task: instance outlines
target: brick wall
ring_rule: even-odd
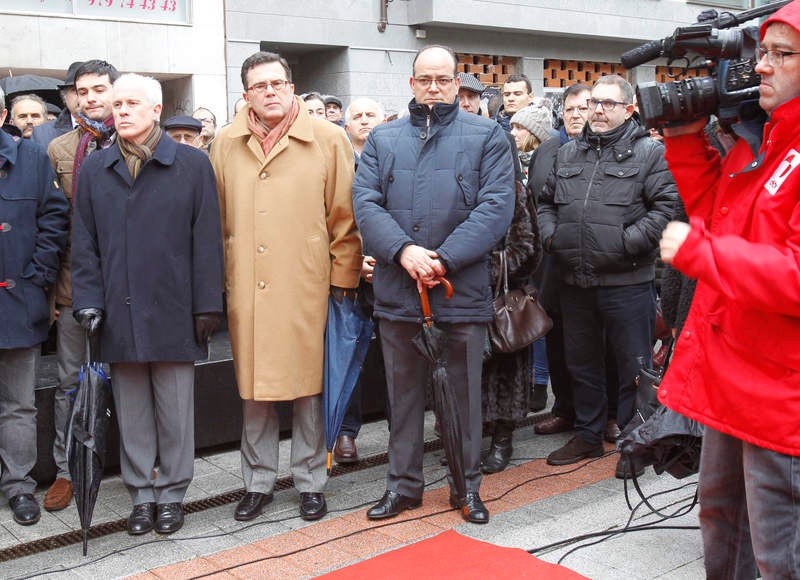
[[[487,86],[500,86],[505,82],[509,75],[516,74],[517,70],[517,59],[513,57],[499,56],[476,54],[463,54],[458,54],[458,72],[463,72],[474,75],[480,82]]]

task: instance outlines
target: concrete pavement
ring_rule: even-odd
[[[0,572],[4,578],[48,577],[59,578],[194,578],[203,576],[304,578],[317,575],[450,529],[498,545],[528,549],[539,548],[583,535],[613,531],[618,533],[541,550],[535,554],[548,562],[558,562],[590,578],[687,579],[704,578],[700,533],[694,529],[660,529],[656,526],[697,527],[697,508],[677,518],[663,522],[640,505],[632,516],[624,497],[623,482],[613,477],[617,456],[607,444],[608,454],[601,459],[563,467],[547,466],[543,458],[569,438],[569,434],[539,436],[530,425],[516,430],[513,467],[484,479],[481,494],[492,515],[489,525],[466,524],[448,505],[440,450],[425,453],[426,492],[423,507],[383,523],[368,522],[364,510],[381,496],[385,487],[385,463],[332,477],[325,492],[331,513],[320,522],[308,523],[298,517],[298,494],[292,489],[276,492],[274,501],[261,517],[247,524],[232,520],[234,502],[188,514],[184,528],[171,536],[148,535],[134,538],[121,531],[90,540],[88,557],[83,557],[78,544],[0,562]],[[190,502],[242,488],[238,451],[230,451],[197,458],[194,479],[186,499]],[[0,550],[79,528],[74,505],[59,513],[44,512],[40,524],[28,528],[16,525],[6,504],[0,507]],[[639,482],[655,508],[670,513],[689,505],[696,489],[696,476],[678,481],[667,475],[657,476],[649,469]],[[93,524],[117,521],[130,513],[130,498],[117,475],[103,481]],[[365,425],[357,441],[362,458],[384,454],[388,435],[385,420]],[[288,474],[289,440],[281,442],[281,475]],[[436,440],[431,412],[426,416],[426,440]],[[622,530],[654,523],[653,529]],[[639,503],[631,488],[632,503]],[[41,501],[44,489],[36,494]]]

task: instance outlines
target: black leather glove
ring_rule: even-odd
[[[343,298],[347,298],[352,301],[355,301],[356,295],[356,288],[344,288],[332,285],[330,287],[330,294],[336,302],[341,302]]]
[[[196,343],[202,347],[206,346],[210,339],[213,333],[217,331],[221,323],[221,313],[200,313],[194,315],[194,328]]]
[[[102,324],[104,319],[104,311],[101,309],[91,307],[74,311],[73,315],[77,322],[88,332],[89,336],[94,336],[97,332]]]

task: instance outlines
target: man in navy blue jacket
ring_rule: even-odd
[[[0,255],[0,319],[2,323],[0,334],[0,468],[0,491],[8,498],[16,523],[23,525],[33,525],[40,519],[40,510],[33,494],[37,483],[29,475],[36,462],[36,415],[34,387],[39,345],[47,338],[49,323],[48,289],[55,281],[59,265],[59,255],[65,247],[67,236],[69,204],[58,186],[45,150],[25,139],[16,139],[0,130]],[[0,126],[7,114],[4,95],[0,89]]]
[[[410,84],[414,97],[409,106],[410,116],[375,128],[367,139],[353,186],[354,210],[363,239],[376,261],[373,276],[375,315],[379,320],[385,361],[391,416],[387,492],[367,514],[370,519],[388,518],[421,505],[424,482],[422,470],[425,391],[430,368],[411,342],[422,322],[419,291],[423,287],[434,288],[445,274],[456,290],[448,301],[440,289],[430,291],[431,307],[438,323],[448,334],[444,355],[449,382],[456,391],[462,428],[462,452],[468,494],[462,500],[451,490],[450,503],[474,523],[488,523],[489,515],[479,496],[481,433],[481,371],[487,324],[492,318],[492,291],[490,287],[489,253],[504,235],[510,223],[514,205],[514,170],[505,135],[497,123],[460,110],[457,98],[460,82],[456,70],[457,60],[451,48],[430,45],[415,56]]]

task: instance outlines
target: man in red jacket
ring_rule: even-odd
[[[755,154],[742,138],[722,161],[702,134],[703,121],[665,130],[667,160],[692,223],[671,222],[665,230],[661,244],[662,259],[699,282],[687,322],[677,344],[674,359],[658,393],[663,404],[706,425],[701,461],[699,487],[706,572],[709,578],[754,578],[757,567],[764,578],[800,578],[800,348],[800,124],[800,1],[795,1],[775,13],[762,26],[757,72],[761,75],[759,106],[769,115],[760,149]]]

